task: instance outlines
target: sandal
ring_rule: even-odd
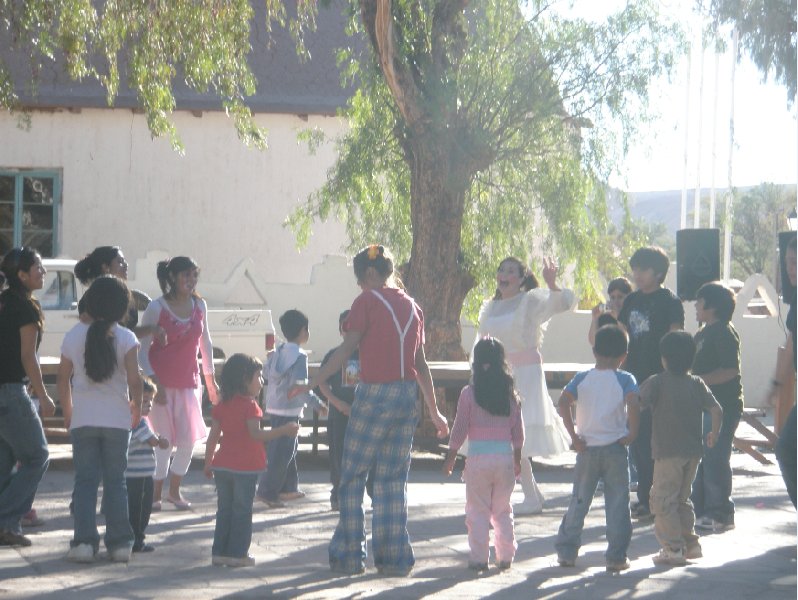
[[[168,502],[174,505],[176,509],[181,511],[190,510],[191,506],[191,503],[185,500],[178,498],[177,499],[170,496],[168,496],[164,499]]]

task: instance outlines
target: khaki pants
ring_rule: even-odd
[[[671,457],[655,460],[653,483],[651,494],[651,509],[655,516],[655,534],[662,547],[674,550],[682,550],[698,542],[698,537],[694,532],[695,516],[690,498],[692,482],[695,478],[700,458]]]

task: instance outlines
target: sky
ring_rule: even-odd
[[[661,4],[678,13],[691,31],[692,62],[685,55],[670,80],[658,80],[650,101],[659,117],[643,128],[638,139],[634,140],[624,163],[626,171],[609,181],[613,186],[631,192],[673,190],[682,189],[685,176],[685,125],[687,129],[687,188],[710,187],[713,175],[716,189],[726,189],[729,184],[729,165],[732,61],[730,34],[725,54],[719,56],[717,72],[717,111],[714,107],[716,72],[714,51],[706,51],[703,58],[703,99],[699,95],[702,62],[697,35],[700,25],[691,10],[694,0],[660,0]],[[732,186],[741,187],[767,182],[795,184],[798,180],[798,124],[795,106],[788,110],[786,88],[770,81],[763,83],[762,73],[744,56],[735,68],[734,95],[734,145],[732,149]],[[625,5],[625,0],[562,0],[555,6],[560,12],[588,19],[599,19]],[[715,131],[715,157],[713,170],[712,150],[713,126]],[[687,110],[688,89],[690,101]]]

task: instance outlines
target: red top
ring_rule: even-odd
[[[212,467],[234,471],[255,472],[263,471],[266,466],[266,454],[264,442],[253,439],[249,434],[247,427],[247,421],[251,419],[258,419],[262,418],[262,412],[255,399],[247,396],[237,395],[227,401],[223,401],[212,408],[212,418],[220,423],[222,435],[219,449],[212,461]]]
[[[161,309],[158,321],[158,325],[165,330],[167,338],[167,346],[162,345],[159,340],[154,339],[149,350],[149,359],[160,386],[181,389],[195,389],[200,386],[199,375],[199,369],[197,357],[204,328],[204,319],[202,309],[199,303],[195,301],[190,319],[186,321],[179,320],[166,308]]]
[[[378,290],[365,290],[353,302],[350,313],[343,326],[344,331],[356,331],[363,334],[359,346],[360,368],[360,380],[365,383],[387,383],[402,380],[415,380],[417,375],[415,367],[415,355],[417,350],[424,342],[423,313],[414,300],[401,290],[393,288],[382,288]]]

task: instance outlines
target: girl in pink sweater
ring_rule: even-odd
[[[457,453],[467,437],[469,441],[469,453],[463,479],[466,485],[466,520],[470,550],[469,570],[483,571],[488,569],[489,549],[489,529],[493,526],[495,538],[496,565],[501,571],[510,568],[517,547],[514,534],[513,512],[510,498],[521,467],[521,451],[524,441],[524,426],[520,406],[505,357],[504,347],[498,340],[488,337],[479,341],[473,349],[472,383],[462,389],[450,438],[448,455],[443,467],[444,475],[451,475]]]

